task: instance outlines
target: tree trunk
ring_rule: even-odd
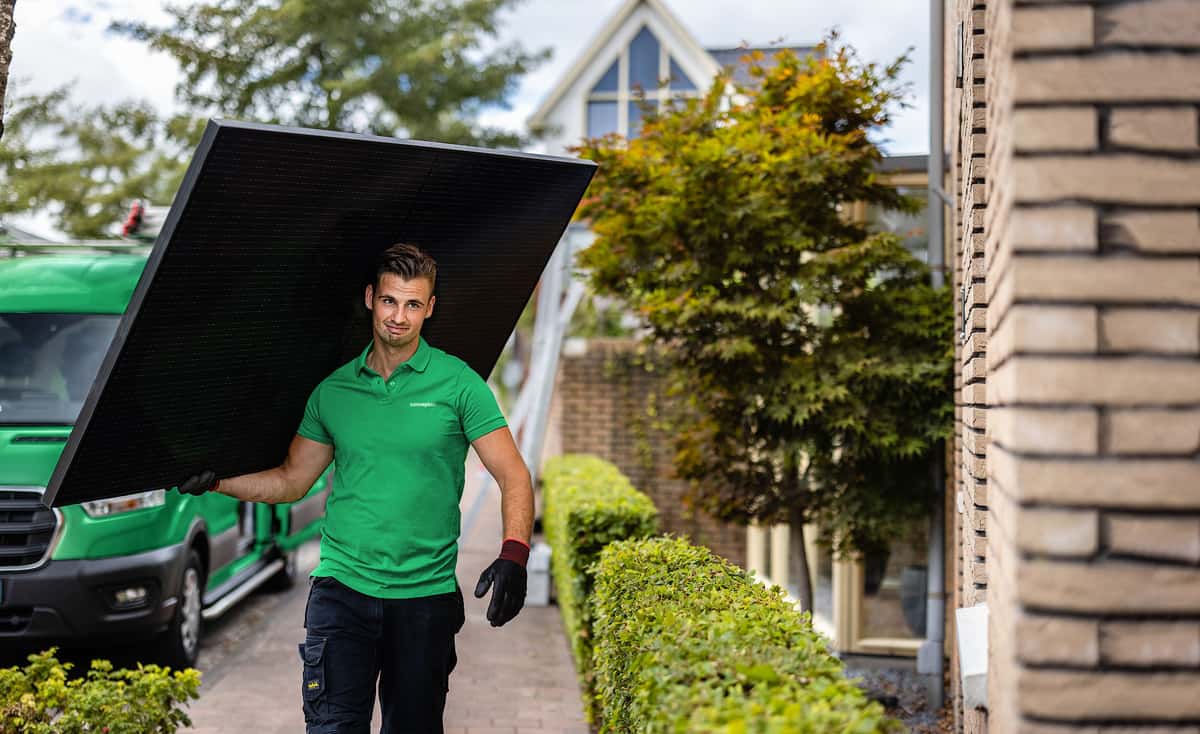
[[[4,108],[4,103],[9,72],[12,57],[11,44],[16,28],[14,17],[16,0],[0,0],[0,138],[3,137],[4,128],[3,124]]]
[[[789,522],[789,548],[788,569],[790,578],[786,582],[789,587],[789,592],[794,587],[793,595],[799,600],[804,611],[814,612],[813,602],[814,598],[812,584],[808,566],[802,513],[793,512]]]

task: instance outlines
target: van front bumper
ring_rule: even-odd
[[[176,595],[188,555],[187,545],[183,543],[139,554],[99,559],[51,560],[37,569],[18,572],[0,572],[0,639],[37,641],[60,640],[76,643],[109,644],[152,637],[165,629],[175,611]],[[122,608],[114,599],[117,590],[143,587],[147,592],[144,603]]]

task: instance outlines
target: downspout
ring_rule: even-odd
[[[943,188],[945,169],[943,131],[944,97],[944,0],[930,0],[930,51],[929,104],[930,108],[927,211],[929,219],[927,252],[933,288],[941,288],[944,284],[944,205],[954,207]],[[943,703],[945,591],[944,514],[945,495],[943,462],[939,456],[932,463],[931,470],[935,491],[935,499],[930,517],[926,617],[926,638],[918,651],[917,672],[925,677],[929,705],[934,710],[940,709]]]

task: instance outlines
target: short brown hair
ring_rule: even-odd
[[[397,243],[382,251],[376,260],[375,275],[375,286],[378,287],[380,280],[384,274],[394,274],[405,280],[412,280],[418,278],[428,278],[432,285],[436,285],[437,263],[429,254],[415,245],[404,243]]]

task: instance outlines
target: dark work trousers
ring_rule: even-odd
[[[303,660],[303,706],[307,734],[369,734],[376,684],[379,690],[383,734],[443,734],[442,719],[450,674],[457,661],[453,639],[465,621],[462,591],[414,599],[380,599],[358,593],[332,578],[316,577],[311,585],[305,616],[306,638],[299,651]]]

